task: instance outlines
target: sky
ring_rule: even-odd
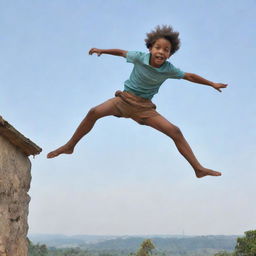
[[[209,1],[197,0],[163,1],[143,0],[92,0],[56,0],[50,1],[18,0],[10,1],[0,0],[0,115],[22,133],[42,148],[42,153],[34,158],[30,157],[32,164],[32,178],[30,194],[29,218],[29,234],[65,234],[128,235],[175,234],[196,235],[241,234],[256,227],[255,183],[256,179],[256,135],[255,73],[256,46],[256,0],[221,0]],[[89,109],[113,97],[116,90],[122,90],[124,81],[128,78],[133,66],[121,57],[104,55],[100,57],[87,55],[91,47],[107,49],[114,48],[129,50],[147,51],[144,41],[146,34],[157,26],[164,24],[170,25],[180,33],[181,49],[168,60],[185,72],[195,73],[212,81],[230,84],[221,93],[207,86],[191,83],[185,80],[167,80],[153,99],[159,112],[171,122],[179,127],[190,144],[196,156],[203,165],[223,173],[222,177],[207,177],[197,180],[191,167],[178,152],[173,142],[166,136],[146,126],[141,126],[129,119],[106,117],[98,121],[92,131],[79,142],[73,155],[63,155],[53,159],[45,159],[48,152],[66,143]]]

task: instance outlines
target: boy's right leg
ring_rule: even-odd
[[[149,118],[144,121],[144,124],[153,128],[165,134],[173,140],[176,146],[179,151],[185,158],[190,164],[193,168],[197,177],[201,178],[205,176],[219,176],[222,174],[219,172],[217,172],[210,169],[204,168],[199,162],[194,154],[192,150],[179,128],[174,125],[162,116],[161,115],[157,115],[157,116]]]
[[[87,114],[78,127],[73,135],[68,142],[64,145],[53,151],[49,153],[48,152],[47,158],[52,158],[56,157],[61,154],[72,154],[74,150],[74,148],[81,138],[91,131],[94,125],[97,120],[103,117],[113,115],[119,115],[119,113],[115,106],[111,100],[109,100],[97,106],[92,108]]]

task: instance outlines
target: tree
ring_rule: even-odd
[[[256,230],[253,230],[245,232],[245,237],[242,237],[237,239],[237,243],[235,249],[235,256],[255,256],[256,254]]]
[[[35,245],[29,240],[28,239],[29,246],[28,255],[31,256],[46,256],[48,255],[48,251],[46,245],[41,245],[39,244]]]
[[[153,243],[150,239],[147,239],[143,241],[140,248],[136,254],[136,256],[147,256],[152,255],[152,250],[156,248],[155,247]]]

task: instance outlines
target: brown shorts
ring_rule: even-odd
[[[115,97],[109,100],[113,103],[118,113],[118,115],[114,115],[118,117],[130,118],[141,124],[144,124],[144,121],[148,118],[160,115],[156,110],[156,106],[150,99],[146,99],[135,95],[129,92],[125,91],[116,91],[115,96]]]

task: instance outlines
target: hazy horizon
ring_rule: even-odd
[[[210,234],[206,234],[202,235],[198,234],[199,235],[189,234],[185,234],[187,233],[181,234],[157,234],[85,234],[80,234],[56,233],[30,233],[29,231],[28,236],[51,236],[65,236],[69,237],[78,236],[93,236],[98,237],[96,236],[102,237],[126,237],[149,237],[156,236],[169,237],[167,236],[176,237],[182,237],[182,236],[186,237],[207,236],[244,236],[244,232],[243,234],[213,234],[215,235]]]

